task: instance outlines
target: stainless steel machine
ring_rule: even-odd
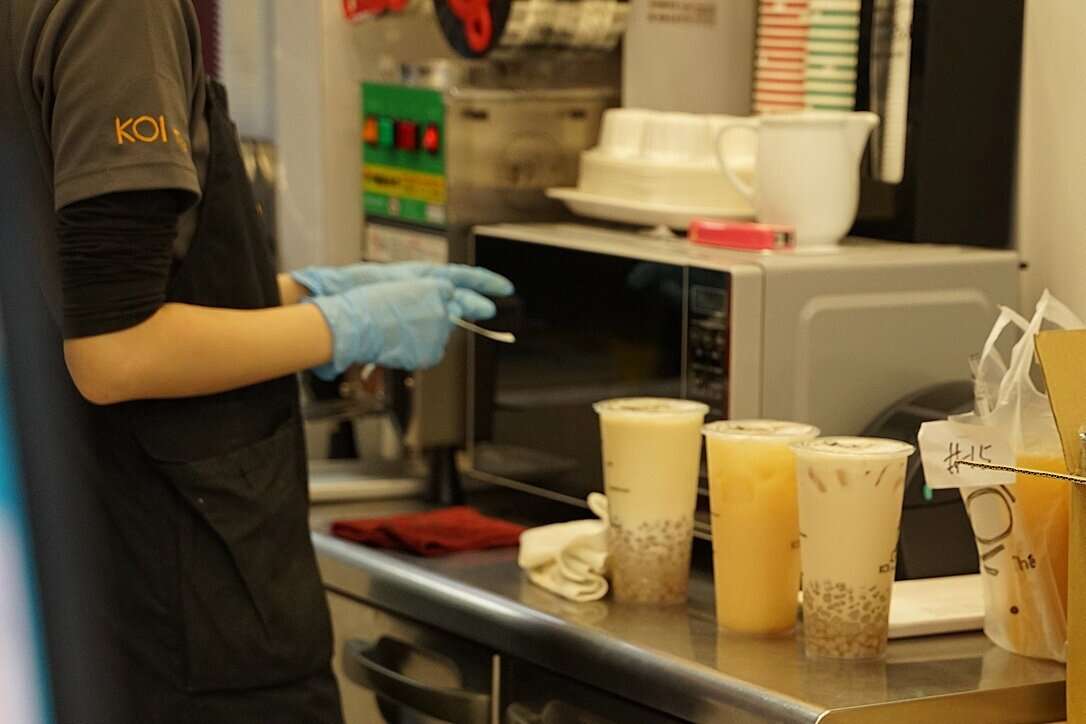
[[[576,181],[579,153],[597,140],[602,110],[617,102],[617,92],[610,76],[614,64],[599,55],[570,54],[552,57],[479,61],[445,60],[402,65],[394,78],[362,84],[362,204],[364,211],[364,258],[373,261],[467,262],[471,226],[494,221],[534,221],[561,218],[565,210],[543,195],[546,188]],[[465,343],[463,332],[454,334],[444,362],[435,369],[409,375],[393,372],[384,375],[385,389],[403,431],[406,447],[429,455],[433,497],[444,502],[457,499],[453,450],[464,444],[463,406]],[[574,64],[581,67],[580,74],[569,73]]]

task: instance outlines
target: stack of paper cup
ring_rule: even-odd
[[[544,46],[588,50],[609,50],[615,47],[626,27],[629,4],[620,0],[514,0],[511,4],[509,14],[499,45],[504,48],[519,48]]]
[[[798,111],[806,109],[853,110],[856,86],[861,0],[800,0],[796,2],[762,2],[759,12],[755,66],[754,107],[756,112]]]

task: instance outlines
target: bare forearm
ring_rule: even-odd
[[[282,305],[285,306],[296,304],[301,301],[304,297],[309,295],[309,290],[296,282],[290,274],[284,273],[280,273],[277,277],[277,284],[279,289]]]
[[[323,364],[331,359],[332,337],[321,313],[314,305],[293,303],[289,306],[257,310],[233,310],[167,303],[145,322],[120,332],[65,342],[65,354],[71,375],[85,397],[101,405],[137,399],[189,397],[210,394],[261,382]]]

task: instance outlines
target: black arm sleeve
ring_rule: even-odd
[[[68,205],[57,212],[58,242],[63,305],[64,335],[66,339],[106,334],[134,326],[147,319],[165,302],[179,215],[192,200],[177,191],[165,189],[106,194]]]

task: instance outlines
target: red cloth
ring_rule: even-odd
[[[411,552],[426,557],[435,557],[457,552],[516,546],[519,542],[520,535],[525,529],[521,526],[486,516],[469,507],[459,506],[421,513],[387,517],[339,521],[333,523],[332,532],[335,536],[373,547]]]

